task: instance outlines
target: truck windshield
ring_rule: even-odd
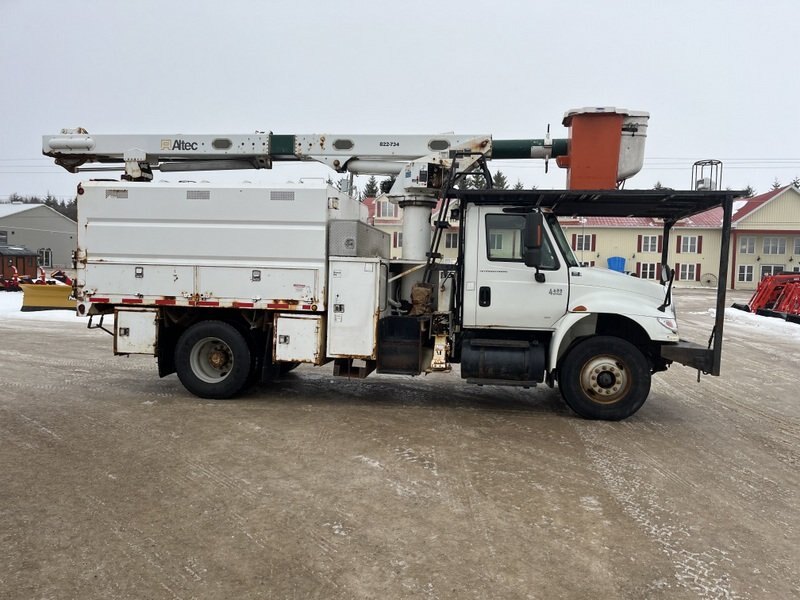
[[[578,267],[579,264],[572,251],[556,216],[551,213],[545,213],[544,215],[549,225],[554,238],[567,264],[571,267]]]

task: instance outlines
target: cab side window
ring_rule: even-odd
[[[525,226],[525,217],[521,215],[503,214],[486,215],[486,226],[487,258],[491,261],[516,262],[523,262],[523,234]],[[548,238],[545,236],[542,252],[543,263],[541,268],[551,270],[558,269],[559,265]]]

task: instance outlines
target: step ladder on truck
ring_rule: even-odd
[[[460,364],[461,378],[479,385],[558,386],[566,403],[583,418],[618,420],[634,414],[648,398],[651,376],[675,362],[719,376],[732,199],[736,191],[622,190],[622,183],[642,169],[648,114],[606,107],[569,111],[564,118],[569,138],[495,140],[489,135],[275,135],[91,135],[80,129],[43,137],[43,152],[69,171],[124,170],[120,181],[83,181],[78,188],[79,232],[75,288],[78,314],[91,316],[90,327],[104,327],[102,318],[113,315],[114,353],[155,355],[160,377],[176,372],[186,389],[203,398],[232,398],[253,382],[273,380],[297,365],[333,363],[335,375],[365,377],[372,372],[411,375],[449,371],[453,363]],[[678,221],[717,206],[723,206],[722,247],[718,276],[717,317],[708,345],[680,339],[671,290],[675,271],[667,266],[669,231]],[[342,173],[386,175],[395,180],[382,199],[403,207],[403,259],[390,259],[388,236],[367,224],[366,208],[350,195],[326,184],[228,185],[205,183],[152,183],[153,172],[270,168],[282,161],[315,161]],[[578,264],[557,219],[564,216],[642,216],[663,219],[662,269],[657,283]],[[488,160],[553,159],[567,171],[567,190],[493,190]],[[444,232],[458,224],[457,261],[444,262],[438,249]],[[463,178],[481,174],[487,189],[459,190]]]

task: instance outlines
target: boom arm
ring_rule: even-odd
[[[59,135],[43,137],[43,154],[54,158],[56,163],[71,172],[94,169],[81,167],[88,163],[124,165],[126,178],[136,180],[151,180],[153,169],[164,172],[181,171],[272,168],[274,161],[312,161],[325,164],[340,173],[397,175],[408,165],[422,159],[449,167],[449,162],[456,154],[491,158],[494,150],[503,159],[555,158],[567,154],[567,140],[538,139],[495,141],[488,135],[354,135],[326,134],[286,135],[259,133],[251,135],[184,135],[180,134],[126,135],[91,135],[83,129],[64,129]]]

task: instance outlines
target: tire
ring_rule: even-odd
[[[235,396],[246,386],[251,370],[251,353],[247,342],[244,337],[235,327],[221,321],[201,321],[188,328],[178,339],[175,350],[175,365],[177,374],[184,387],[193,394],[202,398],[215,399],[226,399]]]
[[[615,421],[625,419],[638,411],[644,403],[650,391],[651,373],[648,361],[639,349],[628,341],[613,336],[596,336],[580,342],[565,356],[559,371],[558,384],[566,404],[582,418]]]

